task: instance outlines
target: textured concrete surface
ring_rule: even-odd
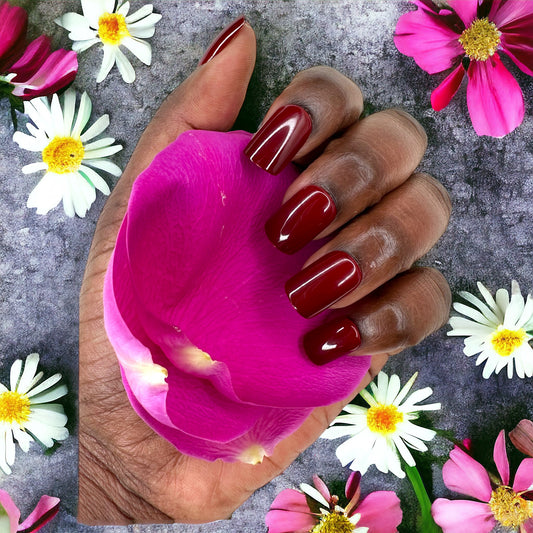
[[[74,85],[92,96],[94,117],[109,112],[112,120],[108,132],[126,146],[113,160],[124,167],[140,135],[164,97],[193,70],[213,36],[227,23],[244,12],[257,32],[259,59],[239,126],[254,130],[271,102],[298,71],[322,63],[336,68],[359,82],[371,111],[397,106],[413,114],[427,129],[430,145],[420,168],[439,178],[451,193],[454,209],[448,231],[421,264],[437,266],[446,275],[454,293],[462,289],[475,290],[475,280],[482,280],[493,291],[517,278],[525,291],[533,290],[531,256],[533,169],[533,121],[529,104],[533,101],[533,80],[511,67],[524,91],[528,107],[523,125],[504,139],[477,138],[467,115],[464,85],[448,109],[436,114],[429,106],[429,93],[444,76],[429,76],[396,50],[391,39],[398,16],[409,9],[408,3],[370,0],[332,1],[154,1],[156,10],[164,15],[152,40],[154,63],[149,68],[134,60],[137,76],[135,84],[124,85],[116,69],[98,86],[94,80],[101,61],[101,51],[94,47],[80,55],[80,70]],[[35,444],[27,455],[18,450],[12,476],[0,475],[0,487],[7,489],[26,516],[43,493],[61,497],[61,513],[42,532],[124,533],[129,532],[247,532],[265,532],[263,518],[278,491],[308,481],[316,471],[328,482],[342,481],[349,475],[333,455],[337,442],[318,441],[281,476],[263,488],[234,513],[232,521],[203,525],[86,527],[75,521],[77,495],[77,299],[90,242],[104,199],[101,194],[85,219],[68,219],[60,208],[43,217],[24,207],[28,195],[37,182],[37,175],[23,176],[20,167],[35,160],[35,155],[19,149],[12,141],[7,105],[0,103],[0,380],[6,383],[12,360],[37,350],[42,356],[42,367],[47,373],[62,372],[71,391],[65,401],[71,435],[49,458]],[[446,327],[415,348],[391,359],[387,370],[398,372],[403,381],[419,369],[418,387],[431,386],[444,409],[430,416],[436,427],[453,431],[460,439],[471,435],[488,458],[499,428],[510,430],[521,417],[533,417],[531,380],[508,380],[504,374],[484,381],[479,368],[462,354],[462,340],[445,337]],[[70,46],[66,32],[53,23],[53,19],[66,11],[81,11],[78,0],[27,0],[18,2],[30,11],[30,34],[49,33],[56,46]],[[407,516],[402,531],[414,531],[415,504],[408,483],[378,473],[373,467],[363,479],[363,492],[384,488],[398,490]],[[435,497],[447,495],[437,466],[424,470]],[[438,437],[430,447],[434,456],[445,456],[450,444]],[[144,2],[132,0],[135,9]]]

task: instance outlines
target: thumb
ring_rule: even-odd
[[[100,218],[93,246],[101,239],[109,243],[115,241],[118,230],[125,213],[132,185],[136,178],[151,162],[157,153],[173,142],[182,132],[192,129],[200,129],[224,131],[230,129],[237,117],[245,97],[247,88],[255,63],[256,44],[254,31],[245,20],[242,25],[223,49],[206,63],[201,65],[167,97],[142,135],[124,172],[107,203]]]

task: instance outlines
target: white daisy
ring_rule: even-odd
[[[65,427],[67,419],[61,404],[49,403],[67,394],[67,389],[66,385],[58,383],[61,378],[61,374],[56,374],[39,383],[43,376],[43,372],[36,373],[39,360],[38,353],[29,354],[24,363],[19,359],[12,365],[10,373],[10,390],[0,383],[0,467],[6,474],[10,474],[15,458],[15,439],[24,452],[28,452],[31,441],[36,441],[48,448],[53,446],[54,440],[59,441],[68,438],[68,431]]]
[[[435,431],[415,425],[410,421],[417,419],[419,411],[441,409],[441,403],[417,405],[417,403],[426,400],[432,393],[432,389],[428,387],[416,391],[407,396],[419,373],[414,374],[402,389],[398,375],[393,375],[389,378],[384,372],[380,372],[376,382],[370,384],[371,392],[365,389],[359,395],[369,404],[369,408],[349,404],[343,410],[350,414],[338,416],[323,434],[321,438],[334,439],[347,436],[351,436],[337,448],[336,454],[344,467],[350,463],[350,468],[363,474],[367,471],[370,465],[374,464],[383,473],[391,472],[401,478],[406,477],[401,465],[400,455],[409,466],[414,466],[415,462],[407,446],[419,451],[428,451],[423,441],[431,441],[435,435]]]
[[[455,302],[453,306],[455,310],[468,318],[457,316],[452,317],[449,322],[453,329],[447,335],[468,337],[464,340],[464,352],[468,357],[478,354],[476,365],[485,364],[482,376],[487,379],[493,372],[498,373],[506,366],[508,379],[513,378],[513,367],[517,368],[515,373],[521,378],[533,376],[533,348],[528,344],[532,336],[529,332],[533,331],[533,299],[529,293],[525,301],[520,291],[519,283],[512,280],[511,299],[507,290],[499,289],[493,297],[485,286],[479,281],[477,285],[485,303],[469,292],[463,291],[458,294],[475,307]]]
[[[98,43],[102,42],[104,55],[101,67],[97,77],[97,83],[103,81],[115,63],[124,81],[131,84],[135,79],[135,72],[129,60],[120,49],[122,45],[128,49],[142,62],[147,65],[151,64],[152,54],[150,44],[142,39],[152,37],[155,31],[155,25],[161,18],[161,14],[154,14],[152,4],[145,5],[129,16],[130,2],[119,2],[115,10],[115,0],[81,0],[83,15],[71,12],[60,17],[54,21],[69,31],[69,38],[74,41],[72,48],[77,52],[81,52]]]
[[[107,114],[102,116],[82,134],[91,114],[92,105],[87,93],[83,94],[76,114],[76,92],[70,88],[63,94],[61,107],[57,93],[52,96],[51,106],[47,98],[43,97],[24,102],[24,110],[34,124],[28,122],[26,126],[30,135],[16,131],[13,138],[21,148],[42,153],[42,161],[23,166],[22,172],[26,174],[45,170],[46,174],[29,195],[27,206],[37,208],[37,214],[46,214],[63,200],[63,206],[66,214],[72,218],[75,214],[83,218],[96,198],[95,187],[107,196],[110,191],[109,186],[94,168],[118,176],[122,173],[119,167],[105,158],[121,150],[123,145],[113,144],[116,139],[109,137],[89,141],[102,133],[109,125],[109,118]]]

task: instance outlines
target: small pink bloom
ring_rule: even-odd
[[[450,489],[481,501],[437,499],[432,506],[432,514],[437,524],[442,528],[444,533],[461,533],[468,531],[479,533],[488,533],[497,525],[518,528],[521,533],[530,533],[533,529],[533,504],[530,500],[530,488],[533,483],[533,459],[524,459],[519,466],[511,487],[509,465],[505,446],[505,437],[503,429],[496,440],[493,455],[500,481],[493,481],[484,467],[457,446],[450,453],[450,458],[443,467],[443,478],[446,486]]]
[[[275,498],[265,518],[269,533],[308,533],[319,523],[325,523],[324,527],[329,531],[340,530],[344,524],[343,531],[352,526],[354,533],[367,530],[359,528],[368,528],[368,533],[395,533],[402,520],[402,512],[400,506],[400,501],[394,492],[386,491],[372,492],[360,502],[360,482],[361,476],[359,472],[352,472],[346,484],[345,493],[348,503],[345,508],[338,505],[339,497],[335,495],[331,495],[326,485],[317,475],[313,476],[314,487],[306,484],[301,485],[302,492],[292,489],[285,489]]]
[[[446,107],[459,88],[466,72],[468,77],[467,104],[476,134],[500,137],[512,131],[522,122],[524,114],[524,102],[521,90],[517,82],[500,60],[499,53],[505,53],[526,74],[533,75],[533,2],[518,0],[448,0],[449,9],[441,9],[428,0],[410,0],[419,8],[402,16],[398,22],[394,39],[397,47],[400,52],[413,58],[421,68],[431,74],[453,69],[431,96],[431,102],[434,109],[438,111]]]
[[[42,496],[36,507],[28,517],[19,525],[20,512],[6,491],[0,489],[0,530],[3,533],[15,533],[19,532],[30,533],[37,531],[55,517],[58,512],[60,500],[56,497]]]
[[[306,356],[301,345],[302,336],[328,316],[308,320],[301,317],[290,304],[284,290],[285,281],[299,270],[317,244],[295,255],[280,254],[264,234],[264,223],[280,204],[286,189],[298,174],[292,166],[274,179],[249,161],[242,153],[251,135],[243,132],[186,131],[156,158],[136,181],[108,270],[104,290],[105,329],[117,355],[127,393],[135,410],[152,428],[176,446],[181,452],[208,460],[255,462],[272,453],[274,446],[300,426],[315,407],[340,401],[352,392],[368,369],[369,358],[344,356],[324,366],[315,365]]]
[[[27,14],[22,8],[0,1],[0,76],[13,86],[13,95],[23,100],[27,100],[40,96],[51,95],[72,82],[77,73],[78,66],[76,52],[62,49],[51,52],[49,37],[42,35],[27,45],[25,39],[27,24]]]

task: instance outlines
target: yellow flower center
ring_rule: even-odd
[[[378,405],[370,407],[367,412],[367,423],[368,427],[372,432],[379,433],[383,435],[387,435],[395,432],[397,424],[403,421],[404,417],[403,413],[399,411],[397,407],[393,405],[388,405],[378,404]]]
[[[489,505],[496,520],[506,527],[518,527],[533,516],[533,503],[524,499],[513,491],[510,487],[501,486],[492,492]]]
[[[467,56],[473,59],[482,61],[486,60],[495,53],[500,42],[501,33],[497,28],[495,24],[491,22],[486,18],[476,19],[472,22],[471,26],[464,30],[459,40]]]
[[[7,391],[0,394],[0,422],[11,424],[14,423],[21,426],[28,421],[31,412],[30,409],[30,400],[26,395],[13,391]]]
[[[322,516],[319,523],[315,525],[309,533],[350,533],[354,531],[356,526],[344,514],[334,513],[329,513]]]
[[[48,166],[48,171],[60,174],[75,172],[79,167],[83,159],[85,151],[81,140],[70,137],[54,137],[50,143],[45,148],[42,153],[42,159]]]
[[[104,44],[115,45],[119,45],[125,37],[129,37],[130,33],[128,30],[124,15],[115,13],[108,13],[106,12],[99,17],[98,24],[98,35]]]
[[[493,348],[498,355],[505,357],[510,356],[516,348],[520,347],[526,340],[526,334],[523,329],[513,330],[506,329],[501,326],[498,329],[491,337],[491,341]]]

